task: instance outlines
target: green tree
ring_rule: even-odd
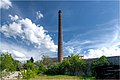
[[[34,60],[32,56],[30,59],[30,60],[33,64],[34,62]]]
[[[1,71],[6,69],[8,71],[16,71],[19,65],[18,66],[19,61],[14,60],[11,55],[12,54],[6,53],[5,54],[1,54],[0,56],[1,62],[0,63],[1,67]]]
[[[25,70],[24,71],[22,74],[23,74],[23,78],[26,79],[34,78],[37,74],[38,72],[38,67],[36,66],[35,65],[31,60],[32,59],[28,60],[27,61],[23,66]]]
[[[21,68],[19,63],[21,63],[17,60],[13,60],[15,61],[13,63],[16,70],[17,71],[21,70],[19,69]]]
[[[105,65],[110,65],[111,64],[107,57],[105,56],[101,56],[98,60],[98,65],[102,65],[100,66]]]
[[[69,56],[69,57],[64,59],[62,62],[63,63],[57,63],[49,67],[47,71],[48,74],[51,74],[54,75],[52,74],[56,75],[54,74],[59,75],[65,75],[63,74],[68,75],[79,75],[80,70],[81,71],[84,71],[85,69],[85,65],[86,67],[84,60],[80,59],[79,55],[73,55]]]
[[[37,74],[44,74],[46,71],[49,65],[50,67],[52,63],[52,61],[48,56],[44,56],[43,55],[42,60],[39,60],[35,62],[35,64],[38,68],[38,70]]]
[[[38,67],[38,73],[36,74],[44,74],[45,73],[47,69],[44,65],[45,64],[40,64]]]
[[[91,68],[93,75],[96,75],[95,68],[101,66],[106,66],[111,64],[107,57],[105,56],[101,56],[99,59],[92,61]]]
[[[69,59],[70,65],[69,69],[70,71],[70,75],[79,75],[80,71],[83,71],[84,66],[85,68],[85,64],[84,60],[79,57],[79,55],[72,55],[67,59]]]
[[[60,63],[56,63],[53,65],[49,66],[47,71],[45,73],[49,75],[60,75]]]
[[[22,66],[27,70],[35,70],[35,67],[34,62],[33,64],[30,60],[26,60],[28,61]]]
[[[63,74],[69,74],[71,64],[70,63],[69,58],[67,58],[63,60],[61,64],[60,62],[60,73]]]
[[[99,66],[108,65],[110,65],[111,64],[109,60],[108,60],[106,56],[102,56],[97,60],[92,61],[92,68]]]

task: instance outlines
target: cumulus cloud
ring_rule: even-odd
[[[5,24],[0,27],[0,32],[8,39],[13,38],[15,40],[20,39],[19,42],[23,42],[26,43],[27,47],[30,47],[31,45],[35,48],[30,49],[30,50],[23,47],[22,48],[22,43],[21,45],[17,45],[19,44],[12,42],[14,43],[10,43],[4,42],[6,41],[1,42],[0,51],[5,50],[6,50],[11,53],[14,57],[14,59],[21,60],[25,60],[31,57],[34,57],[35,60],[41,59],[42,55],[47,55],[57,52],[57,45],[55,45],[53,39],[52,41],[52,37],[47,33],[47,29],[46,31],[43,26],[37,25],[34,23],[28,18],[23,19],[16,15],[15,16],[9,15],[9,16],[11,20],[9,24]]]
[[[37,11],[36,14],[36,19],[40,19],[44,17],[42,13],[39,11]]]
[[[8,8],[12,7],[12,4],[10,0],[1,0],[0,3],[0,8],[6,9],[10,9]]]
[[[30,58],[28,58],[22,53],[18,51],[14,50],[10,50],[6,49],[7,50],[1,50],[2,53],[7,54],[5,53],[9,54],[13,55],[12,56],[15,60],[24,61],[28,60]],[[9,47],[9,49],[10,49],[10,48]]]
[[[12,57],[17,60],[22,61],[24,61],[30,59],[32,56],[36,62],[36,60],[40,60],[42,56],[43,54],[44,56],[44,52],[38,52],[40,51],[35,49],[31,50],[28,50],[25,48],[19,45],[15,44],[11,44],[7,42],[1,42],[0,45],[0,52],[4,53],[8,52],[8,53],[12,54]]]
[[[22,53],[15,50],[12,50],[12,52],[16,58],[21,58],[22,56],[22,58],[26,56]]]
[[[109,57],[112,56],[120,56],[120,48],[118,47],[103,47],[99,49],[90,49],[88,50],[88,54],[85,55],[85,58],[98,58],[104,55]]]
[[[0,30],[0,32],[1,32],[8,37],[12,37],[11,36],[15,37],[19,37],[23,39],[23,40],[27,40],[28,41],[32,44],[34,45],[34,47],[42,50],[44,47],[44,50],[48,50],[52,52],[56,52],[57,50],[57,45],[55,45],[52,39],[49,34],[47,34],[46,30],[44,30],[43,26],[36,25],[36,24],[31,21],[31,20],[27,18],[23,19],[18,19],[18,16],[17,15],[13,16],[9,15],[11,16],[11,20],[16,20],[16,18],[19,20],[15,21],[11,22],[13,23],[2,25],[2,26]]]
[[[81,50],[80,46],[72,46],[68,45],[70,46],[64,46],[64,50],[65,56],[67,56],[73,54],[80,54]],[[67,53],[67,54],[66,55],[66,53]]]
[[[15,16],[9,15],[9,16],[13,22],[14,21],[15,21],[19,19],[19,18],[16,14]]]

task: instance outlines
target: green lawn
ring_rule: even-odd
[[[55,76],[49,75],[42,75],[38,76],[34,77],[36,78],[29,79],[32,80],[95,80],[95,77],[91,77],[79,76],[75,76],[61,75],[53,75]]]

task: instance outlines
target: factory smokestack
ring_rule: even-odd
[[[59,10],[58,15],[58,62],[62,62],[63,58],[63,54],[62,45],[63,40],[62,31],[62,12],[63,11]]]

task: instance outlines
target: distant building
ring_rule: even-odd
[[[80,59],[84,59],[84,56],[80,56]]]

